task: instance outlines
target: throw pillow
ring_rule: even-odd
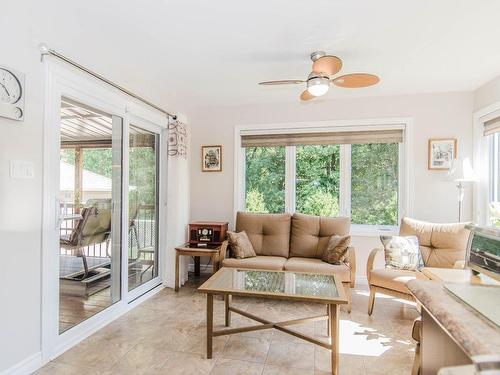
[[[234,256],[238,259],[242,259],[250,257],[255,257],[256,255],[255,251],[245,231],[240,232],[236,232],[228,231],[229,244],[232,250]]]
[[[332,235],[329,240],[328,244],[323,253],[322,260],[328,263],[338,265],[342,263],[346,258],[348,249],[351,238],[349,235],[344,236],[336,235]]]
[[[384,247],[385,261],[387,268],[392,268],[406,270],[416,270],[423,266],[422,258],[420,253],[418,239],[416,236],[379,236]]]

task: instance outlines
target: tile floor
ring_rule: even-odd
[[[191,281],[176,294],[172,289],[165,289],[42,368],[36,374],[126,374],[269,375],[324,375],[330,373],[330,356],[327,350],[275,330],[264,330],[214,338],[214,358],[210,360],[205,359],[205,295],[197,293],[196,288],[203,280],[195,280]],[[387,297],[377,299],[373,315],[369,317],[366,312],[368,296],[367,286],[357,286],[353,291],[353,306],[351,314],[341,310],[340,335],[340,374],[410,374],[415,346],[410,334],[413,320],[418,314],[414,306],[408,302]],[[250,300],[235,297],[232,302],[241,309],[279,321],[323,313],[325,309],[323,305],[254,299]],[[316,322],[293,327],[308,334],[326,338],[326,322]],[[214,301],[214,317],[216,329],[223,327],[224,309],[222,298]],[[232,327],[246,325],[253,322],[236,314],[232,314]]]

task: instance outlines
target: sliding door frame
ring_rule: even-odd
[[[43,63],[45,78],[45,95],[43,167],[43,187],[42,254],[41,259],[42,269],[41,334],[42,364],[46,363],[129,310],[161,289],[164,254],[166,247],[166,205],[167,167],[166,132],[168,121],[166,115],[152,109],[88,75],[47,56]],[[60,132],[60,106],[62,97],[66,97],[107,113],[122,118],[122,150],[121,229],[121,293],[119,301],[102,311],[59,335],[59,253],[54,250],[59,248],[58,198],[59,186]],[[158,170],[160,175],[158,202],[159,210],[158,277],[128,293],[128,264],[127,260],[128,246],[128,192],[128,144],[129,126],[131,119],[139,126],[155,130],[160,138],[160,157]]]

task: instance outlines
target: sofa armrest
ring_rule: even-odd
[[[350,287],[353,288],[355,287],[356,273],[356,259],[355,248],[353,247],[349,247],[348,250],[348,255],[350,270]]]
[[[219,253],[219,262],[221,262],[226,258],[228,247],[228,240],[224,240],[222,244]]]
[[[368,281],[369,284],[370,282],[371,271],[373,270],[375,258],[378,253],[382,251],[382,249],[378,248],[374,248],[369,255],[367,262],[366,270],[366,274]]]

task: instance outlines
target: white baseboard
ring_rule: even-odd
[[[42,352],[38,352],[34,354],[12,366],[3,372],[2,371],[2,375],[26,375],[31,374],[35,371],[42,367]]]

